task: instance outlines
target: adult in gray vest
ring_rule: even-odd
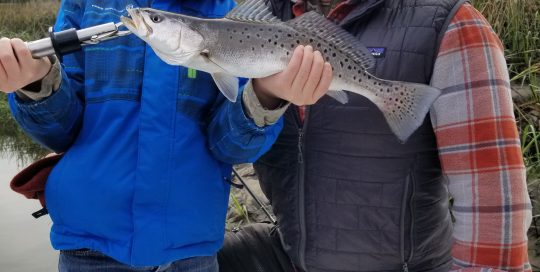
[[[381,271],[447,271],[455,269],[495,268],[510,271],[529,271],[526,231],[531,219],[529,199],[527,193],[517,131],[513,118],[508,75],[501,44],[485,20],[471,5],[459,0],[367,0],[290,2],[286,0],[271,0],[274,13],[285,21],[310,9],[319,9],[356,37],[371,50],[377,61],[373,75],[381,78],[429,84],[441,89],[443,93],[433,106],[423,125],[403,144],[391,132],[381,113],[370,101],[359,95],[349,94],[349,103],[343,106],[327,96],[309,107],[290,106],[285,114],[285,125],[276,143],[255,165],[264,192],[271,202],[277,216],[280,241],[296,271],[318,272]],[[449,210],[449,192],[454,198],[454,225]],[[255,87],[260,89],[276,87],[259,80]],[[261,268],[256,271],[270,271]]]

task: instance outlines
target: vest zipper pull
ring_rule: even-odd
[[[402,272],[409,272],[408,266],[407,262],[405,262],[402,267]]]

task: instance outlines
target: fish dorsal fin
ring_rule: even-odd
[[[361,65],[364,70],[369,70],[375,66],[375,60],[370,51],[360,43],[358,39],[337,25],[327,19],[313,10],[300,16],[285,23],[298,31],[303,32],[309,35],[314,36],[321,40],[325,41],[334,46],[336,50],[340,50],[353,60]]]
[[[224,17],[227,19],[237,21],[252,22],[254,23],[258,22],[263,23],[282,22],[275,16],[274,16],[271,9],[268,5],[265,0],[247,0],[233,9]]]

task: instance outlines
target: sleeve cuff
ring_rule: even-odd
[[[285,112],[290,104],[285,102],[276,109],[272,110],[268,110],[261,105],[254,91],[252,82],[251,80],[246,83],[242,96],[242,100],[247,116],[251,118],[258,127],[262,127],[275,124]]]
[[[34,83],[24,87],[16,91],[17,96],[24,101],[38,101],[51,96],[51,94],[59,89],[62,80],[61,73],[61,68],[60,63],[55,57],[51,59],[52,67],[48,74],[40,81]]]

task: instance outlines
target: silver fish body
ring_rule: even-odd
[[[320,51],[326,61],[332,65],[334,78],[328,94],[343,103],[347,103],[347,96],[343,90],[359,94],[368,98],[382,111],[391,129],[401,141],[405,141],[422,123],[433,101],[440,95],[440,91],[427,85],[383,80],[375,77],[368,72],[374,66],[374,60],[369,51],[357,42],[356,38],[318,14],[311,12],[288,22],[283,22],[272,16],[267,6],[260,0],[248,0],[221,19],[204,19],[150,9],[141,9],[129,10],[132,20],[124,17],[121,19],[128,28],[152,46],[157,55],[164,61],[172,65],[180,65],[211,73],[217,85],[227,98],[234,101],[236,97],[238,88],[237,77],[252,78],[261,78],[283,71],[289,62],[295,48],[299,45],[311,45],[316,50]]]

